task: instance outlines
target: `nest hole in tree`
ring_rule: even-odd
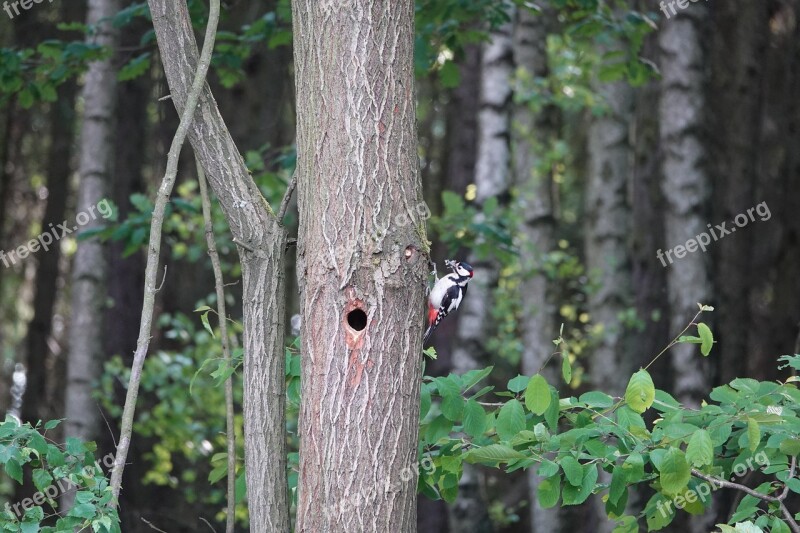
[[[354,330],[359,332],[365,329],[367,325],[367,315],[363,310],[359,308],[355,308],[347,314],[347,321],[349,326]]]

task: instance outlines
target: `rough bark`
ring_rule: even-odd
[[[517,205],[522,224],[519,230],[519,243],[521,271],[523,279],[521,291],[524,295],[520,326],[523,339],[522,374],[531,375],[539,372],[552,350],[552,339],[557,337],[555,322],[555,307],[552,281],[545,275],[544,266],[548,255],[553,249],[555,218],[553,201],[554,187],[551,170],[545,160],[545,154],[558,134],[557,111],[553,106],[536,107],[526,100],[514,104],[512,115],[513,178],[517,189]],[[525,8],[519,9],[514,28],[513,47],[518,83],[538,79],[546,79],[549,75],[547,37],[556,22],[552,8],[537,14]],[[558,508],[543,509],[538,502],[537,493],[541,479],[532,468],[527,474],[531,532],[558,531],[560,527]],[[553,372],[547,376],[554,385]]]
[[[413,66],[414,4],[411,0],[388,2],[357,0],[342,3],[299,0],[293,3],[297,113],[299,239],[297,264],[301,290],[303,385],[299,429],[301,439],[297,531],[303,533],[369,531],[415,532],[419,395],[425,290],[428,278],[425,227],[414,223],[414,208],[422,199],[418,168]]]
[[[501,204],[507,203],[510,183],[510,148],[509,141],[511,133],[510,110],[512,91],[513,59],[512,42],[513,22],[508,22],[490,33],[489,41],[484,45],[481,59],[480,104],[478,116],[478,133],[474,180],[477,190],[476,203],[481,204],[490,197],[500,197]],[[498,280],[499,266],[491,258],[480,258],[471,253],[467,261],[474,267],[474,279],[470,284],[469,295],[460,306],[458,313],[458,323],[452,358],[453,372],[460,374],[486,365],[488,359],[485,342],[490,336],[492,292]],[[452,531],[481,532],[492,530],[487,507],[481,492],[482,476],[478,467],[464,464],[457,500],[450,506],[450,526]],[[515,12],[512,6],[506,6],[512,20]]]
[[[71,279],[71,310],[65,398],[65,436],[94,441],[99,430],[100,410],[92,396],[94,382],[99,378],[103,358],[104,319],[106,300],[107,259],[104,245],[96,238],[79,241],[72,266]],[[90,64],[82,92],[84,107],[80,144],[79,174],[80,178],[75,214],[95,212],[96,216],[80,229],[90,229],[104,223],[95,206],[108,196],[112,179],[116,113],[116,69],[111,58]],[[114,49],[117,43],[118,33],[108,21],[120,8],[120,0],[91,0],[88,5],[87,24],[98,26],[94,37],[97,44]]]
[[[221,205],[239,251],[242,267],[244,327],[244,383],[245,459],[251,527],[257,531],[283,532],[290,530],[286,465],[284,325],[285,321],[283,268],[286,237],[284,230],[252,180],[221,116],[207,84],[201,95],[189,133],[189,140]],[[185,3],[168,0],[149,0],[159,47],[173,102],[179,112],[183,110],[198,61],[198,50]]]
[[[662,79],[659,109],[660,127],[660,142],[663,152],[662,170],[663,174],[662,190],[665,200],[665,253],[678,245],[685,246],[688,240],[708,230],[710,186],[707,165],[708,160],[704,134],[706,99],[706,53],[703,40],[706,28],[707,10],[705,4],[697,3],[690,9],[683,10],[662,25],[659,37]],[[697,303],[708,303],[712,295],[707,255],[698,250],[678,259],[673,250],[671,263],[665,258],[670,309],[670,329],[677,334],[698,311]],[[680,344],[671,349],[671,359],[674,378],[674,396],[685,404],[697,405],[701,397],[707,393],[709,380],[707,366],[697,352],[696,345]]]

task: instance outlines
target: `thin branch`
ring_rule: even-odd
[[[219,323],[223,357],[229,367],[232,366],[231,354],[228,339],[224,285],[221,267],[214,236],[211,215],[211,206],[205,174],[199,160],[195,158],[197,169],[206,239],[214,276],[217,301],[217,311]],[[235,483],[236,469],[234,408],[232,376],[228,376],[225,383],[226,430],[227,450],[227,496],[226,519],[226,533],[233,533],[235,516]]]
[[[782,493],[778,498],[781,501],[785,500],[788,495],[790,490],[788,482],[795,476],[797,458],[794,456],[792,456],[790,465],[789,474],[785,483],[784,489]]]
[[[145,517],[141,517],[141,520],[148,526],[152,529],[159,532],[163,533],[167,533],[167,532],[157,527],[149,521],[144,518]]]
[[[693,468],[690,472],[695,476],[700,478],[719,487],[723,487],[741,491],[760,500],[779,504],[782,513],[791,530],[795,533],[800,533],[800,527],[794,519],[791,513],[784,505],[781,497],[770,496],[756,491],[744,485],[718,478],[714,476],[707,475]]]
[[[154,311],[156,288],[156,277],[158,268],[164,212],[176,179],[180,152],[195,112],[211,61],[220,12],[220,0],[210,0],[210,9],[203,47],[191,88],[168,154],[167,167],[157,195],[152,215],[147,261],[145,273],[145,285],[140,328],[121,422],[120,437],[111,477],[112,493],[118,504],[124,469],[131,441],[135,409],[144,361],[148,351]]]
[[[286,190],[282,201],[279,210],[277,218],[278,221],[282,226],[284,217],[288,208],[292,195],[295,189],[297,183],[296,174],[293,174],[292,178],[289,183]]]
[[[216,532],[216,531],[209,522],[205,518],[201,517],[199,517],[199,520],[203,521],[211,530],[212,532]]]

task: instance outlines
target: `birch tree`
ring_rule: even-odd
[[[703,138],[706,106],[705,89],[707,84],[705,46],[702,40],[708,16],[706,5],[699,3],[681,11],[662,25],[659,36],[662,78],[661,83],[661,100],[659,105],[660,141],[663,153],[663,177],[662,190],[665,200],[665,246],[670,251],[707,230],[710,187],[707,165],[707,153]],[[707,256],[701,252],[672,255],[672,262],[664,261],[667,272],[671,331],[681,331],[688,317],[694,316],[698,309],[697,304],[709,301],[711,290]],[[681,344],[671,349],[675,397],[684,404],[696,406],[709,381],[704,363],[696,357],[691,345]]]
[[[489,39],[483,47],[481,59],[480,98],[479,104],[477,150],[474,179],[476,190],[476,203],[481,204],[489,198],[508,195],[510,183],[510,163],[511,157],[509,141],[511,132],[510,111],[512,92],[511,82],[513,71],[512,33],[514,24],[510,21],[489,32]],[[488,357],[486,342],[490,334],[492,293],[497,283],[499,266],[490,258],[484,258],[471,254],[468,260],[475,270],[475,279],[470,283],[469,298],[465,298],[458,312],[458,323],[452,358],[453,373],[462,373],[485,366]],[[457,500],[450,506],[450,527],[455,531],[491,531],[486,503],[481,494],[481,476],[478,467],[464,464]],[[506,5],[509,17],[513,17],[513,6]]]
[[[524,296],[521,324],[523,338],[522,371],[524,375],[533,375],[539,372],[552,351],[552,341],[557,335],[554,319],[555,313],[551,282],[544,273],[544,266],[554,241],[555,217],[553,202],[554,184],[547,162],[546,153],[557,133],[557,111],[551,106],[536,105],[518,98],[512,109],[512,151],[513,178],[517,191],[517,207],[522,222],[519,239],[520,259],[523,280],[521,290]],[[555,13],[549,7],[538,13],[522,7],[517,13],[513,36],[513,49],[517,84],[530,83],[537,79],[545,79],[549,76],[547,37],[555,22]],[[560,527],[557,507],[545,509],[540,505],[537,493],[541,479],[533,468],[527,471],[532,531],[557,531]],[[544,101],[547,95],[540,95]]]
[[[100,375],[103,358],[104,318],[106,302],[107,260],[104,244],[95,238],[79,241],[72,267],[71,317],[65,398],[65,436],[88,440],[95,439],[99,428],[100,412],[92,394],[93,385]],[[95,213],[95,218],[81,229],[89,229],[103,222],[96,205],[108,196],[112,180],[115,141],[116,97],[116,71],[113,53],[105,59],[91,63],[82,92],[84,105],[80,146],[79,174],[80,178],[76,214]],[[120,0],[89,0],[86,24],[94,28],[95,42],[114,51],[119,34],[109,20],[120,10]]]

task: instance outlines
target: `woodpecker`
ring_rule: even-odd
[[[443,319],[458,308],[466,294],[468,284],[474,274],[473,268],[468,263],[446,260],[445,264],[453,271],[437,280],[429,296],[428,327],[424,335],[423,344],[427,341],[429,337]]]

